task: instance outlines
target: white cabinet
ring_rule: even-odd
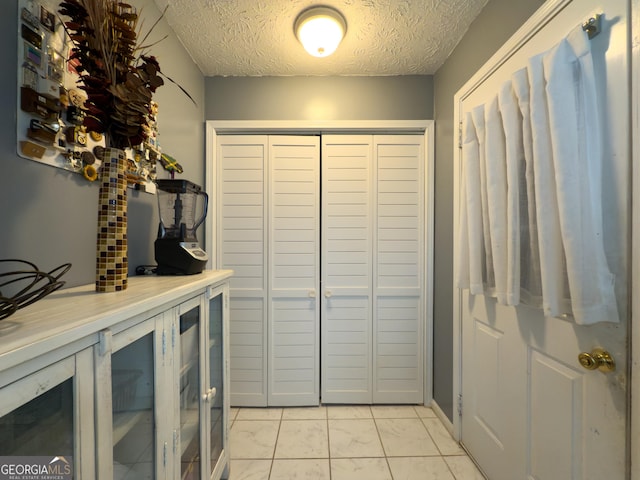
[[[204,479],[228,477],[228,396],[226,385],[228,374],[228,271],[217,271],[190,277],[132,277],[127,291],[111,294],[95,294],[90,286],[59,291],[2,322],[0,333],[0,451],[4,455],[65,457],[74,471],[74,478],[123,479],[155,478],[160,479]]]

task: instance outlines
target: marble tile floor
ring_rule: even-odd
[[[306,408],[249,408],[231,409],[231,429],[230,436],[231,470],[230,480],[478,480],[485,479],[430,408],[418,406],[321,406]]]

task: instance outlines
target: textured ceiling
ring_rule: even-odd
[[[324,1],[304,0],[154,0],[161,11],[168,5],[165,18],[205,76],[365,75],[416,75],[433,74],[441,66],[488,0],[328,0]],[[325,58],[315,58],[306,53],[295,37],[293,25],[298,13],[315,4],[335,7],[347,20],[347,33],[342,43],[333,55]]]

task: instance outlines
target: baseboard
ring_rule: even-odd
[[[430,406],[436,415],[440,420],[445,427],[455,440],[456,436],[454,435],[453,424],[443,411],[439,406],[435,400],[432,400],[429,406]]]

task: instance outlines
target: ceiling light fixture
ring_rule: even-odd
[[[344,17],[335,9],[328,7],[312,7],[302,12],[297,18],[294,25],[294,29],[296,36],[307,52],[313,56],[320,57],[325,57],[330,55],[335,51],[345,35],[347,26]]]

